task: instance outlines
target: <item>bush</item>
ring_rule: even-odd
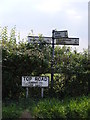
[[[50,75],[51,71],[51,63],[52,59],[51,58],[52,54],[51,53],[52,49],[51,46],[43,43],[43,39],[41,37],[43,36],[40,36],[40,44],[30,44],[26,42],[22,42],[16,43],[15,33],[15,29],[14,27],[11,31],[10,38],[8,35],[7,31],[7,27],[5,27],[1,30],[2,46],[2,90],[3,94],[2,95],[3,99],[7,98],[15,99],[25,97],[25,90],[26,89],[22,88],[21,82],[22,80],[22,76],[39,76],[43,74],[49,73]],[[57,76],[54,77],[54,84],[53,88],[54,88],[53,93],[51,90],[51,82],[50,80],[50,85],[48,89],[49,90],[45,90],[46,97],[50,95],[57,97],[74,96],[79,96],[85,94],[86,96],[89,91],[88,87],[90,83],[90,63],[88,59],[88,56],[87,51],[83,51],[83,53],[77,53],[76,50],[73,52],[70,51],[72,50],[68,47],[64,46],[62,48],[60,47],[55,47],[54,63],[53,67],[54,69],[54,73],[57,73]],[[29,94],[31,98],[31,96],[37,95],[34,97],[38,97],[40,93],[38,88],[32,89],[34,88],[30,88]],[[67,51],[68,49],[68,53]]]
[[[43,118],[41,119],[48,118],[50,119],[55,118],[62,118],[66,119],[75,118],[89,118],[90,106],[89,107],[90,97],[86,97],[84,96],[80,98],[70,99],[68,99],[68,98],[61,101],[57,99],[45,99],[38,102],[37,107],[36,105],[33,109],[33,113],[36,118]]]
[[[90,115],[89,117],[90,111],[90,104],[89,106],[90,100],[90,96],[81,96],[83,97],[73,98],[66,98],[63,100],[58,99],[54,98],[50,99],[51,98],[43,99],[39,100],[41,99],[36,100],[38,99],[21,99],[18,101],[10,101],[3,103],[3,107],[2,112],[3,118],[19,118],[22,112],[27,109],[28,110],[30,111],[31,115],[35,117],[36,118],[42,118],[42,119],[46,118],[53,119],[55,118],[70,119],[72,118],[79,119],[77,118],[82,119],[80,118],[85,119],[90,119]]]
[[[12,104],[8,106],[3,105],[2,112],[2,117],[5,118],[19,118],[21,114],[22,110],[23,109],[17,106],[17,105],[13,103],[14,104]]]
[[[65,118],[65,108],[61,103],[60,101],[54,99],[50,100],[51,99],[47,100],[49,99],[42,101],[41,101],[36,105],[38,106],[33,109],[33,114],[36,116],[34,117],[43,118]]]
[[[89,107],[88,106],[89,104],[87,99],[86,101],[84,97],[84,100],[79,100],[81,101],[75,100],[71,100],[67,108],[68,113],[67,111],[67,117],[70,118],[88,118],[88,109]]]

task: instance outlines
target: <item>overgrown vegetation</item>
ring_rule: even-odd
[[[44,119],[48,118],[51,119],[58,118],[62,118],[66,119],[75,118],[75,119],[77,118],[90,119],[90,103],[89,105],[90,101],[90,94],[89,96],[85,96],[74,98],[66,98],[59,100],[61,99],[57,99],[53,98],[51,99],[49,98],[41,100],[39,98],[38,100],[32,99],[20,99],[20,100],[15,102],[9,101],[9,103],[5,102],[7,103],[3,104],[3,118],[19,118],[22,112],[26,109],[30,112],[30,114],[36,118],[40,118]]]
[[[11,98],[16,99],[21,97],[25,97],[25,90],[21,85],[21,77],[24,76],[36,75],[40,75],[48,73],[50,74],[51,72],[51,55],[52,49],[50,45],[44,43],[41,35],[40,38],[40,44],[36,44],[25,42],[21,42],[21,41],[17,43],[16,41],[16,37],[15,28],[12,28],[10,36],[8,36],[8,31],[7,27],[5,27],[1,30],[2,52],[2,76],[3,80],[2,83],[3,95],[3,99],[8,97]],[[51,92],[51,79],[49,83],[49,87],[48,92],[46,88],[45,91],[46,96],[50,96],[51,95],[56,97],[72,96],[77,96],[85,94],[86,96],[88,93],[88,85],[90,77],[90,68],[89,64],[88,55],[87,51],[83,51],[83,53],[78,53],[76,50],[72,51],[70,47],[66,47],[64,45],[61,49],[61,47],[57,47],[55,48],[54,65],[54,73],[55,73],[54,77],[54,81],[53,92]],[[34,89],[30,88],[30,91],[32,92],[29,93],[32,97],[35,93],[38,97],[39,95],[39,88]]]
[[[27,101],[27,102],[23,101],[19,103],[17,103],[5,104],[6,99],[19,100],[19,99],[24,100],[25,97],[25,93],[26,89],[21,86],[22,76],[34,76],[49,75],[50,77],[51,69],[51,63],[52,49],[51,45],[45,43],[42,38],[41,34],[39,38],[40,44],[36,43],[36,44],[20,41],[16,42],[16,35],[15,28],[12,28],[10,35],[9,37],[8,32],[8,31],[7,27],[5,27],[1,29],[1,34],[2,52],[2,95],[4,103],[3,104],[3,116],[8,117],[6,116],[16,117],[20,116],[21,113],[25,108],[25,106],[33,113],[33,115],[37,117],[38,118],[42,118],[46,117],[53,118],[57,117],[64,118],[76,117],[80,118],[89,118],[88,113],[90,113],[90,107],[89,105],[90,97],[87,96],[90,92],[90,61],[88,58],[88,52],[89,51],[85,50],[81,53],[78,53],[77,50],[71,51],[73,50],[69,47],[63,46],[62,48],[60,47],[55,47],[54,64],[54,80],[53,91],[51,88],[51,79],[50,79],[48,88],[44,89],[44,95],[46,99],[43,101],[38,101],[36,106],[36,101],[32,102]],[[40,88],[29,88],[29,97],[34,99],[36,98],[40,99]],[[86,96],[79,98],[81,99],[75,98],[77,99],[68,100],[70,99],[68,98],[81,96],[84,95]],[[18,36],[18,40],[20,40],[20,36]],[[64,98],[63,102],[60,100]],[[66,96],[68,99],[65,100]],[[27,104],[28,102],[29,106],[29,108]],[[29,105],[33,106],[34,107],[30,107],[31,106]],[[17,111],[15,110],[18,109]]]
[[[25,111],[23,110],[27,110],[26,109],[31,111],[32,109],[36,104],[36,100],[34,99],[24,99],[26,98],[17,100],[5,99],[7,100],[3,101],[2,110],[2,115],[3,119],[6,118],[14,118],[12,119],[16,118],[20,118],[21,114]]]
[[[74,118],[89,118],[90,110],[89,101],[90,103],[90,98],[84,96],[84,97],[73,99],[65,99],[61,101],[57,99],[53,98],[55,99],[49,99],[41,100],[33,110],[33,113],[36,117],[41,118],[51,118],[49,119],[58,118],[67,118],[65,119]]]

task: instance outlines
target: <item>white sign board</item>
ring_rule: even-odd
[[[56,39],[56,45],[79,45],[79,38],[62,38],[60,39]]]
[[[55,39],[60,38],[68,38],[68,34],[67,30],[63,31],[54,31],[54,37]]]
[[[46,44],[51,44],[52,40],[52,37],[44,37],[32,36],[28,36],[28,42],[31,43],[40,43],[40,39],[44,42],[48,43]]]
[[[49,81],[49,76],[22,76],[22,86],[25,87],[48,87]]]

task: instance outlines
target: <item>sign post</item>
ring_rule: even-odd
[[[44,93],[43,95],[44,88],[41,88],[41,96],[43,99]]]
[[[41,96],[43,99],[44,93],[44,88],[47,87],[48,87],[49,81],[49,76],[22,76],[22,86],[25,87],[26,87],[26,98],[28,98],[28,87],[41,87]]]
[[[79,38],[68,38],[68,34],[67,30],[62,31],[58,31],[52,30],[52,56],[51,69],[51,87],[53,90],[53,83],[54,69],[54,65],[53,67],[54,61],[54,41],[56,38],[56,45],[79,45]]]
[[[28,98],[28,86],[26,89],[26,98]]]
[[[79,45],[79,38],[68,38],[68,31],[66,30],[62,31],[58,31],[52,30],[52,37],[41,37],[41,38],[45,44],[52,44],[52,53],[51,68],[51,88],[53,91],[53,83],[54,69],[54,64],[53,66],[54,62],[54,46],[55,44],[58,45]],[[43,87],[48,87],[48,82],[49,78],[47,77],[32,77],[31,75],[30,78],[26,78],[30,76],[25,76],[22,78],[22,86],[24,87],[37,87],[35,86],[41,87],[41,96],[43,99]],[[36,43],[40,44],[40,38],[37,36],[28,36],[28,42],[33,43],[31,44],[35,43],[34,44]],[[27,91],[27,95],[28,97],[28,93]],[[55,42],[54,40],[56,40],[56,43]],[[28,88],[27,89],[28,92]]]
[[[53,67],[55,66],[53,66],[54,60],[54,29],[52,32],[52,55],[51,68],[51,87],[53,90],[53,79],[54,71]]]

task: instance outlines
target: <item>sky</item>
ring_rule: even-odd
[[[86,49],[88,48],[88,0],[0,0],[0,25],[1,27],[8,26],[8,30],[10,31],[15,25],[16,27],[16,37],[19,31],[20,32],[21,38],[25,38],[28,34],[29,33],[33,30],[33,34],[37,36],[37,35],[42,34],[47,37],[48,36],[52,37],[52,30],[56,29],[56,30],[60,31],[61,30],[68,30],[68,36],[70,37],[74,37],[79,38],[79,46],[75,46],[79,52],[83,50],[83,48]]]

